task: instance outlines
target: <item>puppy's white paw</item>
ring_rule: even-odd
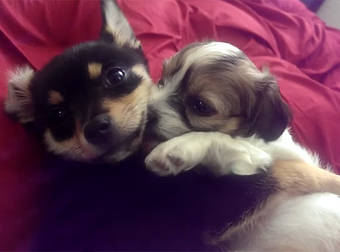
[[[230,166],[231,173],[238,175],[252,175],[257,173],[258,171],[258,167],[254,166],[254,164],[245,160],[238,160],[231,163]]]
[[[225,141],[221,141],[222,137],[215,139],[215,145],[213,146],[218,146],[215,151],[211,151],[212,155],[208,161],[212,164],[214,164],[214,171],[216,174],[225,175],[230,173],[238,175],[252,175],[266,169],[272,163],[272,159],[270,155],[258,148],[252,145],[246,141],[239,139],[231,139],[226,138]]]
[[[247,152],[243,153],[243,156],[240,152],[239,159],[236,159],[230,163],[230,168],[232,173],[238,175],[253,175],[260,172],[262,170],[266,171],[265,170],[271,165],[272,161],[272,159],[269,154],[266,153],[259,149],[255,149],[251,147],[247,147]]]
[[[181,136],[172,139],[159,145],[153,149],[151,153],[147,156],[145,162],[147,169],[161,176],[176,175],[181,172],[189,170],[194,167],[201,163],[205,153],[204,149],[202,145],[197,144],[196,140],[189,138],[185,136]]]

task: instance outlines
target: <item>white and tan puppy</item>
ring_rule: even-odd
[[[259,200],[257,205],[245,213],[244,218],[228,225],[225,231],[208,238],[208,242],[229,249],[264,251],[340,251],[340,199],[336,194],[340,195],[340,177],[322,168],[317,156],[311,153],[293,140],[289,132],[288,125],[290,118],[289,109],[281,97],[274,77],[268,71],[260,72],[241,50],[227,43],[215,42],[206,42],[189,45],[164,64],[163,75],[158,87],[154,89],[151,102],[147,137],[154,143],[164,142],[155,147],[146,159],[147,168],[160,176],[175,175],[200,166],[218,176],[229,174],[243,175],[264,174],[269,188],[274,188],[269,195],[259,195]]]

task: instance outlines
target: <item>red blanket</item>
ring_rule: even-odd
[[[297,0],[286,1],[282,0],[211,0],[207,1],[195,0],[145,0],[118,1],[141,42],[143,49],[149,61],[151,74],[155,81],[159,78],[163,59],[169,57],[188,43],[199,40],[210,39],[229,42],[241,48],[259,66],[268,66],[278,79],[282,95],[292,108],[294,119],[292,123],[293,134],[300,143],[319,153],[323,161],[329,163],[340,172],[340,92],[340,31],[325,26],[319,18],[309,11]],[[0,4],[0,101],[1,105],[7,90],[7,72],[19,64],[29,64],[39,70],[47,61],[67,47],[76,43],[98,38],[100,26],[100,18],[99,1],[46,1],[42,0],[30,1],[22,1],[2,0]],[[28,210],[37,196],[35,184],[26,179],[29,174],[39,173],[39,162],[42,153],[40,145],[36,143],[33,137],[28,135],[21,126],[7,118],[1,109],[0,117],[0,247],[17,243],[17,239],[23,239],[35,222]]]

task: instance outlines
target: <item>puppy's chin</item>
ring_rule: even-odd
[[[99,151],[95,148],[88,144],[82,145],[82,143],[79,147],[79,156],[78,161],[91,162],[96,159],[101,155],[101,152]],[[69,157],[74,159],[74,154],[73,156]]]
[[[60,153],[52,152],[56,155],[68,160],[72,160],[80,162],[96,164],[96,163],[101,164],[110,163],[110,164],[118,162],[123,160],[131,155],[135,152],[137,148],[123,147],[120,146],[119,151],[115,148],[108,148],[104,150],[99,150],[94,147],[89,145],[85,146],[81,146],[74,152],[70,152]]]
[[[66,145],[69,143],[63,144],[65,145],[59,144],[60,145],[56,144],[52,145],[50,141],[47,145],[48,150],[55,155],[67,160],[72,160],[80,162],[91,163],[96,162],[104,153],[104,151],[97,148],[88,143],[81,143],[81,140],[80,142],[70,145],[72,144]]]

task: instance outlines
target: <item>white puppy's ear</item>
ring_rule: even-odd
[[[250,111],[249,119],[250,121],[250,132],[255,133],[266,141],[271,141],[277,139],[281,135],[288,125],[290,121],[291,117],[291,113],[289,107],[283,100],[280,94],[278,86],[274,77],[269,73],[265,73],[264,77],[256,83],[256,102],[254,107]]]
[[[11,116],[15,117],[19,122],[23,123],[28,123],[34,121],[33,113],[32,94],[31,96],[30,84],[33,77],[34,73],[33,69],[28,66],[23,66],[25,67],[20,67],[11,73],[10,72],[10,77],[8,87],[8,93],[4,103],[5,105],[5,111]]]
[[[130,25],[122,12],[118,6],[115,0],[101,0],[102,19],[101,40],[111,43],[115,43],[122,47],[129,47],[135,49],[140,49],[142,44],[137,40],[133,31]]]

